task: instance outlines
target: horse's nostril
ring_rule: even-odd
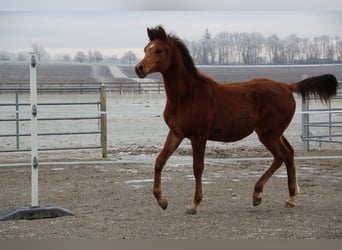
[[[143,65],[139,65],[135,67],[136,74],[140,77],[144,77],[145,76],[144,69]]]

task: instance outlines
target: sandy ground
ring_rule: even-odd
[[[270,155],[253,135],[239,142],[229,144],[210,142],[207,147],[206,169],[204,175],[204,199],[196,215],[186,215],[185,208],[192,199],[194,189],[189,142],[185,141],[170,160],[163,174],[164,192],[169,202],[169,207],[165,212],[159,208],[152,195],[153,161],[164,142],[168,130],[161,116],[165,101],[164,95],[151,95],[147,93],[138,97],[127,93],[123,95],[108,95],[108,134],[109,158],[98,163],[68,165],[68,164],[57,165],[58,162],[100,160],[101,154],[100,150],[83,150],[40,153],[40,162],[51,162],[40,167],[39,175],[40,185],[40,204],[54,204],[70,210],[76,215],[66,217],[34,221],[0,221],[0,239],[73,238],[116,239],[263,239],[342,238],[342,209],[341,188],[342,178],[341,159],[319,160],[297,160],[299,183],[302,190],[294,209],[284,209],[284,203],[287,198],[287,181],[285,167],[281,167],[265,187],[262,204],[258,207],[253,207],[251,197],[254,184],[270,164],[270,160],[231,160],[231,158],[250,157],[269,157]],[[30,161],[30,153],[1,153],[0,168],[0,211],[10,207],[30,205],[30,166],[7,167],[3,165],[21,162],[26,163]],[[285,134],[296,150],[296,156],[319,155],[341,155],[341,144],[322,144],[320,152],[318,143],[311,143],[312,153],[301,153],[301,115],[295,115],[294,119]],[[92,139],[74,136],[61,139],[50,137],[40,139],[40,146],[87,144],[91,139],[91,144],[98,144],[99,140],[95,135]],[[40,128],[45,130],[74,129],[97,129],[98,123],[58,124],[39,124]],[[98,98],[91,95],[75,96],[42,96],[41,100],[63,99],[72,100],[78,98],[90,100]],[[12,146],[14,142],[2,140],[0,147],[4,148]],[[11,130],[14,125],[3,125],[2,131]],[[24,130],[29,128],[29,123],[23,123]],[[300,111],[300,101],[298,101],[297,111]],[[29,142],[24,140],[22,146]]]
[[[184,208],[190,203],[193,192],[194,183],[190,164],[169,164],[163,175],[164,191],[169,203],[169,208],[164,211],[158,207],[151,193],[153,170],[152,165],[132,164],[57,166],[46,166],[40,169],[40,204],[54,204],[72,211],[76,215],[51,219],[27,221],[0,221],[0,239],[77,238],[104,239],[286,239],[301,239],[305,238],[326,239],[341,238],[342,227],[341,192],[342,171],[338,160],[320,161],[298,161],[299,181],[302,192],[297,201],[297,207],[290,209],[284,208],[284,202],[287,197],[286,176],[283,168],[270,180],[265,189],[262,205],[253,208],[251,197],[254,183],[270,162],[238,162],[226,164],[207,164],[204,176],[204,199],[196,215],[187,215]],[[0,168],[1,187],[2,191],[0,195],[1,209],[30,203],[30,172],[28,167]]]

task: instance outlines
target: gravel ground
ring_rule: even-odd
[[[289,209],[284,207],[287,194],[285,167],[281,168],[265,187],[262,205],[253,208],[251,196],[255,181],[270,162],[266,161],[231,162],[224,164],[207,164],[204,176],[204,199],[196,215],[187,215],[184,208],[190,203],[194,188],[191,164],[169,164],[163,173],[164,192],[169,202],[169,208],[164,211],[159,208],[151,194],[153,170],[152,165],[134,164],[119,164],[103,165],[97,164],[65,166],[45,166],[40,168],[40,204],[54,204],[72,211],[76,215],[50,219],[38,220],[0,221],[0,239],[76,239],[80,238],[99,239],[341,239],[342,231],[341,191],[342,173],[340,160],[306,160],[297,162],[301,194],[298,198],[296,207]],[[30,203],[30,169],[26,167],[0,168],[1,203],[0,210]]]

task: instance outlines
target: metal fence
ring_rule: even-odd
[[[323,143],[342,143],[342,82],[339,80],[339,89],[338,94],[329,101],[325,107],[310,99],[306,102],[302,104],[302,151],[310,151],[310,142],[315,142],[319,144],[319,150],[321,150]]]
[[[64,101],[38,102],[39,115],[38,122],[56,123],[71,122],[76,124],[67,126],[61,130],[55,131],[39,132],[38,135],[44,141],[43,137],[54,136],[77,136],[94,135],[99,138],[98,143],[94,144],[94,140],[90,140],[92,144],[86,145],[82,145],[64,146],[60,147],[53,145],[46,146],[38,149],[42,151],[80,149],[98,149],[102,148],[102,154],[104,158],[107,156],[107,140],[106,117],[106,89],[104,85],[100,87],[87,87],[82,89],[78,87],[58,88],[54,87],[44,88],[39,88],[37,92],[43,94],[54,93],[77,93],[96,92],[100,94],[98,100],[84,102],[72,101]],[[1,88],[0,92],[2,96],[6,96],[8,100],[0,102],[0,124],[5,124],[10,128],[12,132],[6,130],[0,131],[0,140],[4,142],[5,138],[14,140],[14,143],[7,143],[8,145],[1,145],[0,149],[0,153],[9,152],[22,152],[31,150],[29,145],[23,146],[25,138],[32,136],[27,129],[27,123],[30,122],[30,102],[24,98],[29,92],[29,88]],[[76,131],[72,128],[77,125],[77,121],[93,121],[94,125],[91,129]],[[77,107],[78,111],[71,111]],[[79,111],[80,107],[85,112]],[[93,112],[86,112],[91,109]]]
[[[135,93],[140,94],[148,92],[149,93],[157,93],[159,94],[164,92],[165,91],[163,82],[155,81],[157,82],[130,82],[120,83],[106,84],[108,92],[122,94],[129,92],[130,93]]]
[[[116,83],[107,82],[105,83],[107,92],[122,94],[129,93],[139,94],[146,93],[157,93],[159,94],[165,91],[163,82],[157,81],[152,82],[150,81],[143,82],[129,81],[130,82],[125,81]],[[38,93],[45,92],[60,94],[77,93],[81,94],[94,93],[98,92],[100,84],[98,83],[47,83],[49,84],[38,83]],[[27,93],[27,89],[29,88],[29,83],[0,83],[0,95],[13,92],[13,89],[18,90],[19,94],[23,93]]]

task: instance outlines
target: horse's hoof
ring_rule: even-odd
[[[287,201],[285,204],[285,208],[291,208],[295,207],[295,204],[291,202]]]
[[[294,201],[295,201],[295,197],[294,196],[290,196],[286,202],[285,205],[286,208],[293,208],[295,206]]]
[[[253,205],[256,206],[260,205],[260,204],[262,200],[262,198],[260,197],[256,198],[253,198]]]
[[[187,207],[186,213],[192,215],[196,214],[197,212],[197,210],[193,208]]]
[[[168,205],[168,203],[166,199],[164,200],[160,203],[159,204],[160,206],[163,210],[167,209]]]

